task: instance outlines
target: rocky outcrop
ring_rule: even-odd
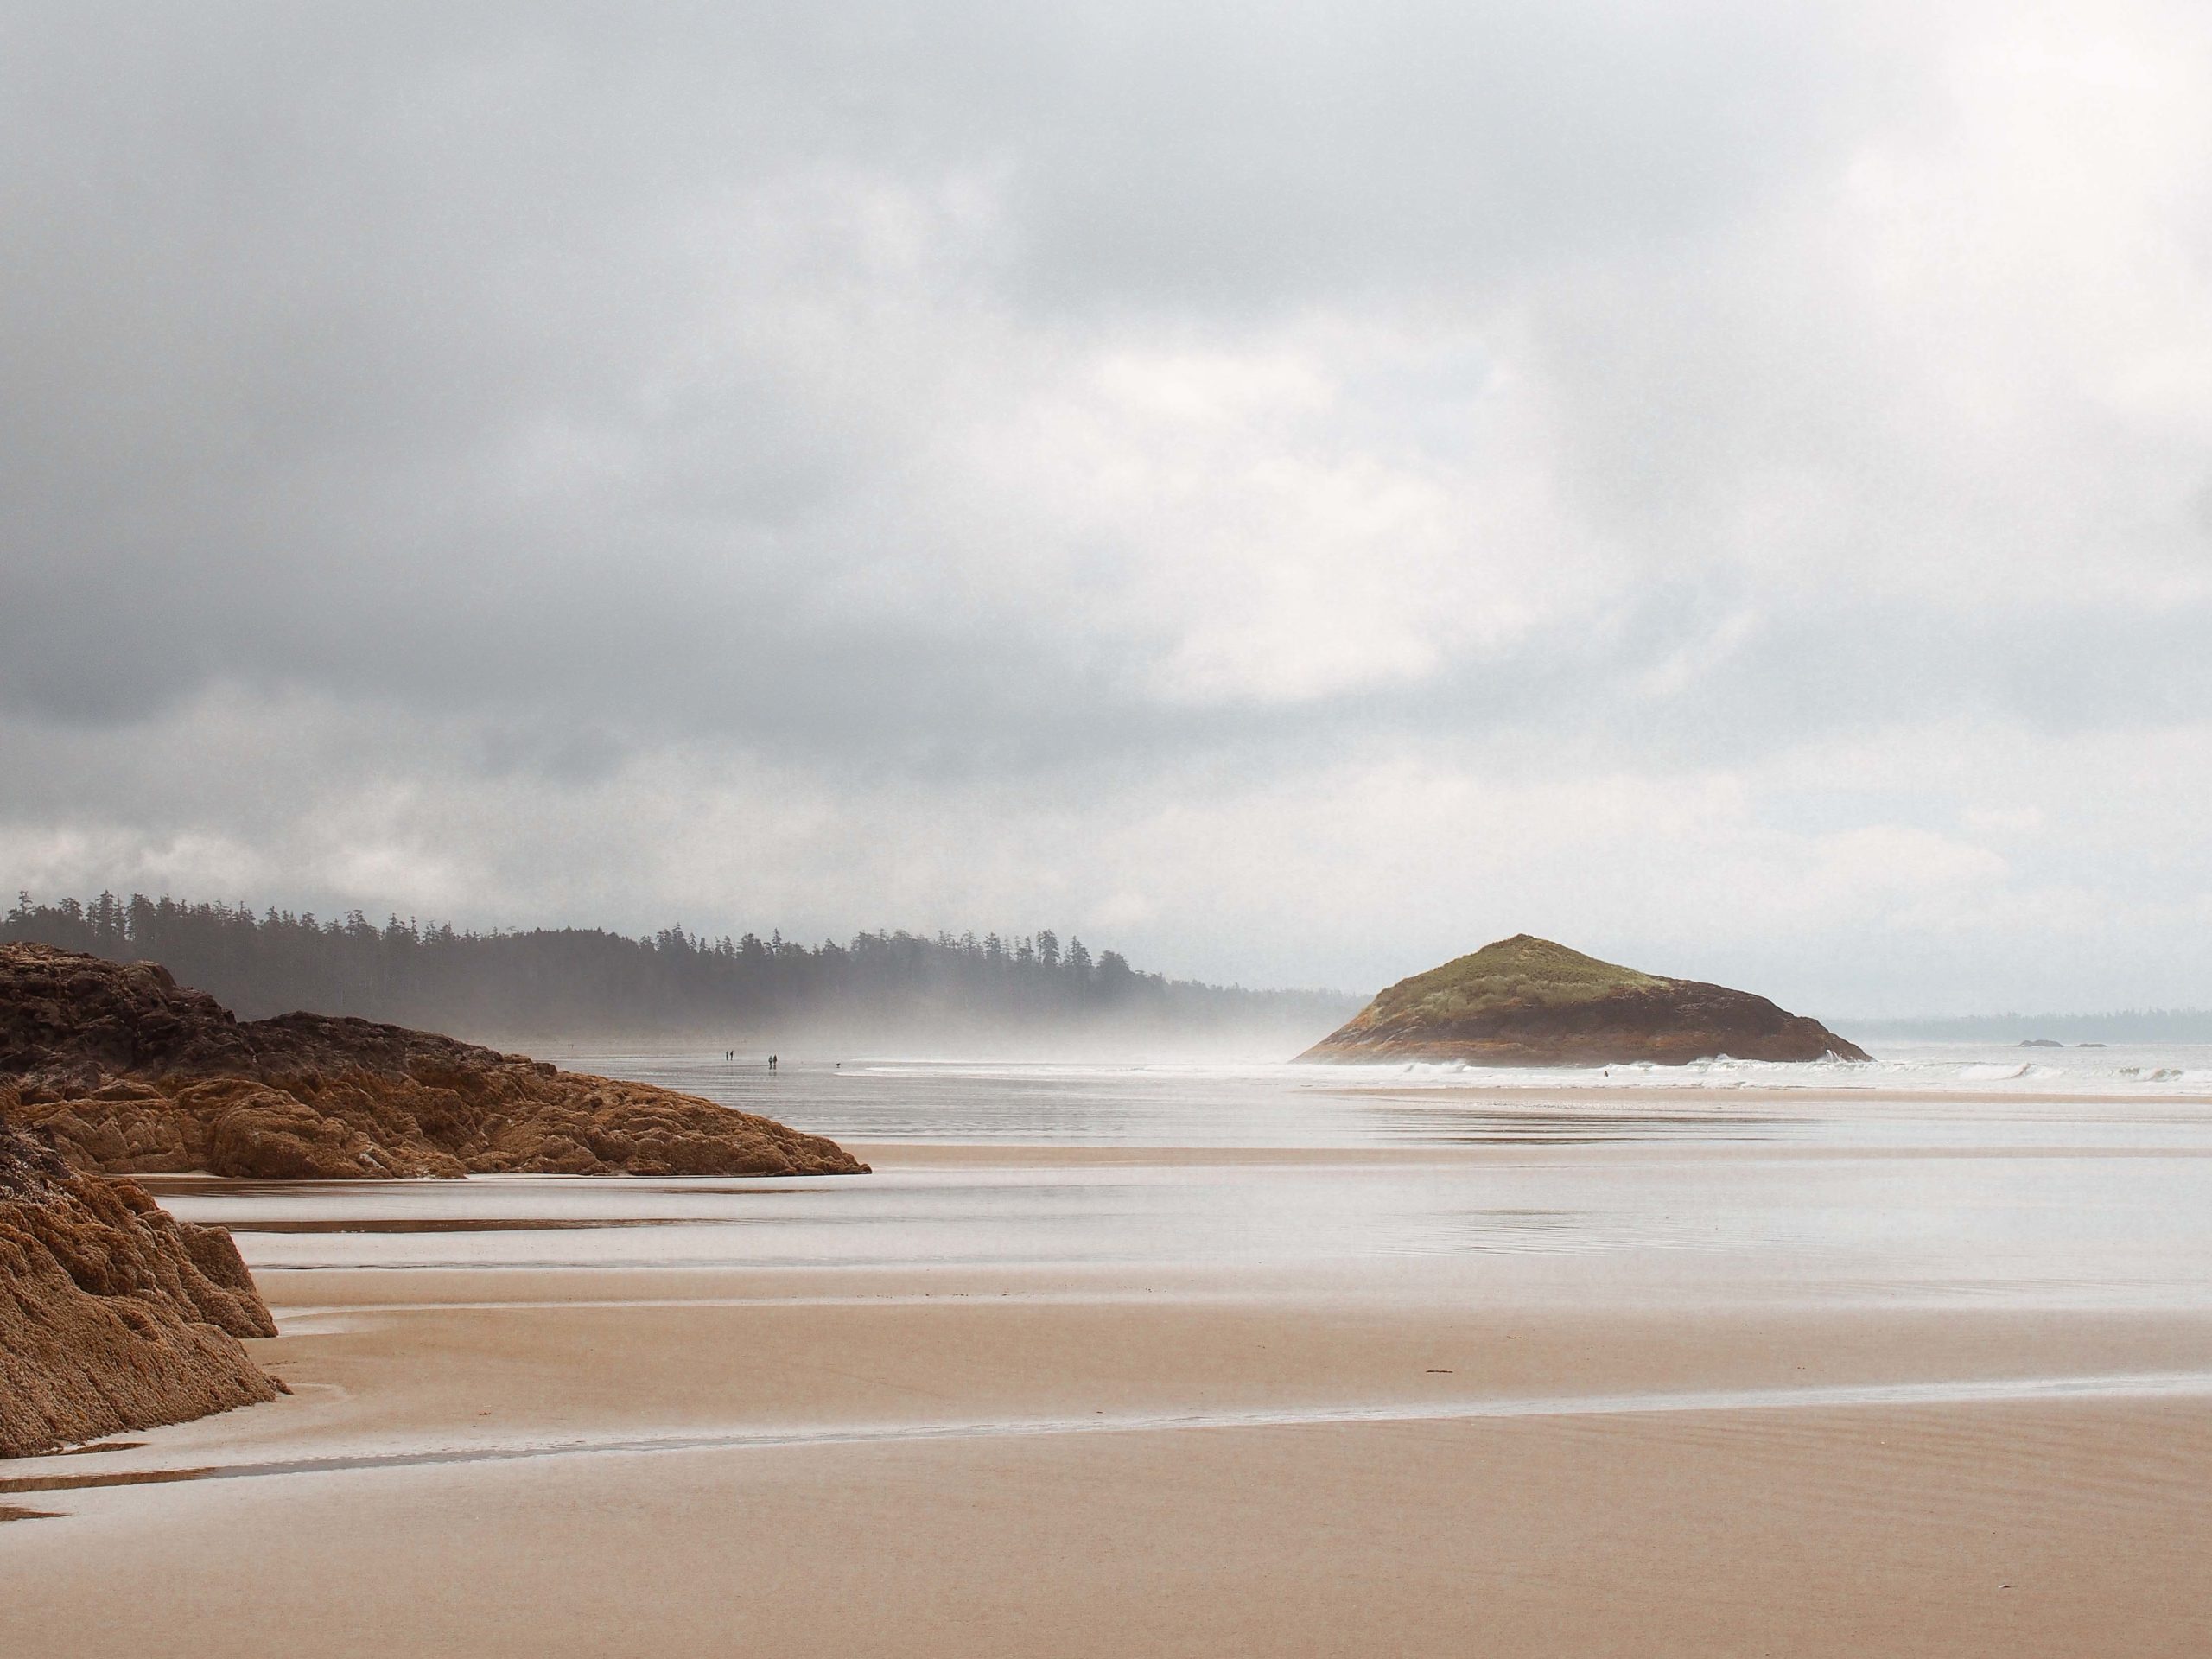
[[[867,1169],[830,1141],[674,1090],[581,1074],[437,1035],[355,1019],[300,1014],[246,1022],[151,963],[121,964],[41,944],[0,944],[0,1078],[13,1079],[20,1097],[16,1114],[77,1167],[124,1174],[194,1171],[268,1179],[373,1179],[512,1173],[734,1176],[856,1173]]]
[[[0,1456],[31,1455],[64,1444],[170,1423],[276,1397],[280,1387],[255,1367],[238,1338],[275,1334],[275,1325],[226,1231],[175,1221],[133,1183],[87,1177],[22,1132],[0,1122]]]
[[[1715,985],[1653,976],[1601,961],[1524,933],[1389,987],[1345,1026],[1298,1058],[1306,1061],[1446,1061],[1497,1065],[1590,1065],[1643,1062],[1677,1064],[1722,1055],[1758,1060],[1867,1059],[1863,1050],[1809,1018],[1788,1013],[1764,997]]]

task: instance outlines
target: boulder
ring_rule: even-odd
[[[274,1335],[276,1326],[226,1230],[179,1222],[164,1212],[134,1183],[88,1177],[20,1130],[0,1121],[0,1457],[34,1454],[67,1444],[178,1421],[276,1397],[280,1387],[253,1364],[238,1338]]]

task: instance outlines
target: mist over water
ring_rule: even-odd
[[[2181,1133],[2204,1114],[2190,1100],[2212,1094],[2212,1046],[2026,1051],[1980,1044],[1883,1049],[1871,1063],[1709,1060],[1678,1066],[1640,1065],[1590,1068],[1491,1068],[1426,1064],[963,1062],[782,1056],[773,1073],[755,1056],[733,1061],[686,1049],[546,1050],[564,1068],[654,1083],[772,1116],[834,1138],[1150,1146],[1336,1147],[1463,1144],[1469,1140],[1661,1139],[1683,1131],[1845,1144],[1878,1121],[1918,1143],[1961,1143],[2015,1134],[2129,1137],[2133,1124],[2171,1122]],[[1695,1094],[1679,1113],[1654,1106],[1649,1096]],[[1901,1093],[1922,1097],[1903,1106],[1876,1098]],[[1710,1097],[1716,1090],[1744,1095],[1742,1104]]]

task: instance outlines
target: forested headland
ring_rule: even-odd
[[[0,939],[43,942],[118,960],[150,959],[249,1018],[304,1008],[419,1027],[495,1042],[534,1038],[683,1037],[740,1047],[791,1046],[809,1038],[934,1049],[1008,1042],[1033,1052],[1065,1039],[1214,1047],[1240,1039],[1310,1041],[1355,1012],[1363,998],[1326,990],[1257,990],[1171,979],[1046,930],[1020,936],[879,931],[810,946],[772,935],[707,938],[675,925],[644,938],[582,928],[474,931],[391,916],[379,925],[358,911],[329,920],[272,907],[101,893],[96,899],[35,902],[25,893],[0,921]]]

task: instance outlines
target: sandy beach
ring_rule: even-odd
[[[2212,0],[1517,3],[0,5],[0,1444],[1,1659],[2212,1659]]]
[[[931,1653],[2103,1654],[2197,1652],[2212,1630],[2212,1310],[2152,1262],[2195,1254],[2196,1230],[2135,1239],[2136,1297],[2061,1281],[2024,1257],[1965,1289],[1929,1281],[1875,1221],[1838,1246],[1821,1182],[1846,1178],[1901,1196],[1929,1179],[1970,1204],[1986,1174],[1961,1155],[1725,1145],[1308,1151],[874,1143],[856,1147],[880,1173],[805,1192],[772,1184],[509,1181],[270,1190],[178,1180],[166,1198],[183,1212],[229,1216],[286,1334],[254,1346],[292,1396],[93,1452],[22,1461],[0,1474],[0,1503],[53,1515],[0,1529],[0,1635],[10,1651],[80,1654]],[[1603,1184],[1694,1200],[1682,1171],[1800,1225],[1747,1246],[1732,1226],[1649,1249],[1608,1249]],[[1433,1249],[1369,1205],[1414,1191],[1424,1213],[1498,1198],[1501,1181],[1583,1195],[1583,1224]],[[1404,1248],[1290,1243],[1317,1192],[1344,1195],[1344,1238],[1412,1239]],[[2046,1147],[1979,1192],[2029,1205],[2062,1160]],[[1071,1229],[1089,1243],[1060,1260],[1036,1246]],[[2206,1160],[2170,1149],[2164,1168],[2201,1182]],[[1198,1227],[1221,1210],[1248,1217],[1230,1236]]]

